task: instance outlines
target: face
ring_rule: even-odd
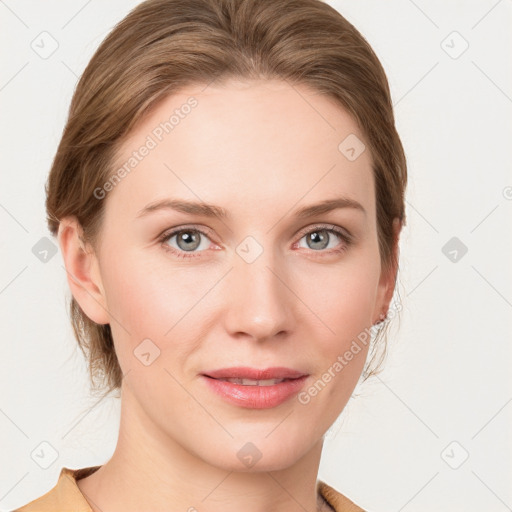
[[[356,157],[341,143],[350,135],[351,147],[365,140],[356,123],[338,104],[304,86],[292,86],[280,81],[228,82],[214,86],[191,86],[159,103],[124,142],[114,169],[121,179],[96,193],[106,205],[96,263],[99,293],[106,309],[124,379],[122,394],[134,404],[138,421],[155,434],[216,466],[240,471],[244,463],[240,453],[262,454],[257,470],[273,470],[294,464],[317,444],[347,403],[364,366],[368,345],[359,340],[388,306],[393,281],[381,269],[378,245],[372,160],[368,149]],[[236,375],[214,371],[234,367],[252,368],[256,373],[245,370],[252,379],[289,378],[283,382],[221,382],[220,378]],[[285,373],[257,374],[258,370],[278,367]],[[83,304],[84,309],[99,317],[92,304]]]

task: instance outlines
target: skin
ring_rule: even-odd
[[[293,86],[281,81],[232,81],[206,87],[204,85],[190,86],[164,100],[130,133],[116,162],[120,167],[145,141],[148,134],[193,95],[199,103],[104,199],[105,215],[96,252],[79,241],[80,227],[74,218],[63,219],[58,232],[71,290],[84,311],[95,323],[110,324],[124,377],[121,392],[120,436],[113,457],[94,474],[77,482],[94,511],[187,510],[194,506],[199,512],[313,511],[322,508],[316,490],[323,436],[343,410],[365,365],[366,346],[306,405],[295,397],[272,409],[248,409],[228,403],[208,389],[199,374],[205,371],[231,366],[286,366],[309,374],[305,390],[321,377],[358,335],[386,314],[394,290],[396,268],[382,269],[378,247],[374,183],[369,149],[351,162],[337,148],[349,133],[365,140],[354,120],[336,103],[304,86]],[[158,199],[177,198],[199,200],[226,208],[230,217],[222,220],[164,209],[139,218],[138,211]],[[206,229],[193,258],[182,258],[164,249],[165,243],[179,252],[188,254],[175,236],[166,242],[157,239],[167,229],[176,227]],[[366,213],[346,207],[301,220],[294,213],[300,207],[343,195],[360,202]],[[147,337],[160,349],[160,356],[147,367],[134,355],[134,350]],[[264,252],[250,264],[237,254],[236,249],[247,236],[253,236]],[[263,457],[250,469],[243,465],[236,454],[248,442],[254,443]],[[321,223],[320,232],[330,237],[329,247],[319,248],[305,235]],[[346,230],[354,237],[349,245],[336,235],[321,231],[334,225]]]

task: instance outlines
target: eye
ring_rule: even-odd
[[[211,243],[208,233],[195,227],[180,228],[165,232],[159,239],[164,250],[168,251],[180,258],[188,258],[199,257],[204,250],[208,249]],[[304,238],[307,245],[305,248],[313,251],[328,254],[344,252],[352,243],[352,236],[339,227],[334,225],[317,225],[301,233],[299,242],[294,243],[294,247],[304,248],[300,243]]]
[[[306,249],[310,249],[316,252],[336,253],[344,251],[351,245],[352,239],[350,235],[337,226],[331,225],[320,225],[308,229],[302,236],[298,243],[298,247],[304,247],[300,245],[300,241],[304,239],[306,244]],[[341,245],[339,242],[341,240]]]
[[[198,252],[201,252],[209,247],[209,240],[207,233],[197,228],[180,228],[163,234],[161,238],[159,239],[164,249],[171,252],[179,257],[187,258],[199,256]],[[206,238],[208,242],[204,242]]]

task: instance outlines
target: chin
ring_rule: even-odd
[[[218,442],[213,442],[217,447],[214,451],[198,454],[208,463],[226,471],[254,473],[283,470],[296,464],[308,451],[312,449],[315,443],[308,443],[306,439],[293,439],[285,435],[278,436],[276,432],[265,438],[269,434],[266,430],[265,434],[261,434],[238,436],[224,443]]]

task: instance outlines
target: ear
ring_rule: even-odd
[[[388,270],[384,269],[381,273],[378,288],[377,298],[373,315],[373,322],[374,326],[378,322],[384,320],[386,317],[393,294],[395,289],[396,279],[398,269],[399,249],[398,245],[400,232],[402,227],[402,223],[398,217],[393,220],[393,237],[392,260]]]
[[[98,259],[92,247],[84,241],[82,228],[78,221],[75,217],[66,217],[59,222],[58,240],[63,257],[69,286],[73,296],[87,316],[97,324],[109,324],[110,320],[106,305],[105,295],[100,275]]]

